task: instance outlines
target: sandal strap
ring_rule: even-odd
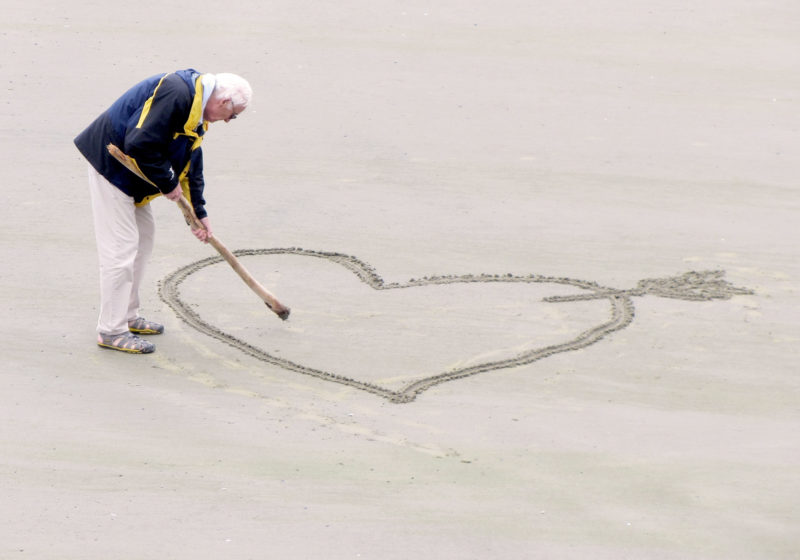
[[[99,333],[99,338],[98,345],[102,347],[133,353],[152,353],[155,349],[155,345],[142,339],[131,332],[125,332],[116,335]]]
[[[154,321],[149,321],[142,317],[139,317],[128,323],[130,331],[137,334],[160,334],[164,332],[164,326]]]

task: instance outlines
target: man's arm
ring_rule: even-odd
[[[207,217],[207,212],[204,206],[206,202],[203,196],[205,187],[203,169],[203,156],[202,147],[197,147],[191,154],[190,165],[187,177],[189,186],[190,201],[198,218],[201,219]]]
[[[191,106],[191,95],[179,76],[172,74],[166,77],[157,88],[150,101],[143,109],[137,123],[132,123],[127,132],[124,141],[123,151],[136,160],[144,175],[156,185],[163,194],[170,193],[178,184],[178,175],[172,168],[168,158],[169,145],[175,132],[180,130],[188,117]]]
[[[204,205],[205,201],[203,197],[204,187],[203,162],[203,157],[202,148],[199,147],[191,153],[191,161],[188,176],[190,196],[190,201],[197,217],[206,230],[200,230],[192,229],[193,234],[200,240],[204,242],[208,242],[208,237],[213,233],[211,227]]]

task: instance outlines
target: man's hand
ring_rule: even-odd
[[[212,234],[210,223],[208,217],[203,218],[199,219],[200,223],[204,226],[205,229],[192,229],[192,233],[202,242],[207,243],[209,239]]]
[[[182,193],[182,190],[178,184],[171,192],[165,193],[164,192],[164,196],[171,201],[176,202],[179,200]]]
[[[212,234],[209,218],[205,217],[198,220],[202,224],[203,228],[191,228],[192,233],[202,242],[207,243]],[[178,186],[168,193],[164,193],[164,196],[168,199],[175,202],[180,202],[182,195],[182,189]]]

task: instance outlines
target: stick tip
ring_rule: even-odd
[[[284,307],[282,307],[278,309],[274,309],[270,307],[276,314],[281,320],[285,321],[289,318],[290,312],[290,308]]]

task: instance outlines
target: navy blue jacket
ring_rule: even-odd
[[[203,89],[200,73],[191,68],[168,74],[160,74],[146,79],[132,87],[74,139],[75,145],[95,169],[111,183],[133,198],[137,205],[143,205],[161,194],[170,192],[179,185],[187,198],[192,204],[199,219],[206,216],[203,195],[204,186],[202,152],[200,145],[208,125],[201,122]],[[110,142],[134,160],[137,167],[152,184],[138,177],[109,154],[107,146]]]

